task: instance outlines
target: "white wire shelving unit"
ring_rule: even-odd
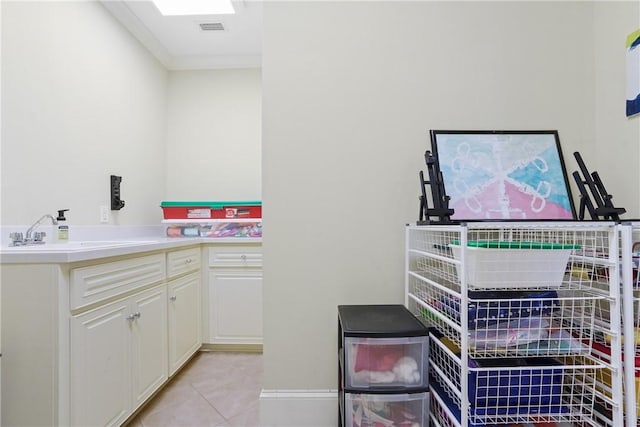
[[[612,358],[608,340],[596,342],[594,354],[606,362],[621,367],[623,374],[623,391],[619,394],[612,386],[612,379],[605,370],[597,378],[597,389],[623,407],[624,419],[624,424],[618,424],[627,427],[640,426],[640,276],[639,272],[640,252],[640,222],[623,222],[619,227],[620,248],[619,259],[620,273],[619,271],[622,308],[621,320],[622,324],[622,334],[623,356],[621,360]],[[611,412],[605,400],[601,400],[596,403],[605,410],[599,413],[601,425],[606,426],[617,426],[610,417],[603,417],[602,413]]]
[[[481,222],[459,225],[406,226],[406,306],[431,329],[430,356],[431,423],[435,426],[473,426],[539,423],[556,423],[563,426],[623,426],[622,313],[619,264],[620,226],[612,222]]]
[[[621,289],[623,304],[623,320],[624,354],[623,362],[624,368],[624,391],[625,427],[631,427],[640,426],[640,267],[640,222],[626,222],[621,225],[620,251],[621,279],[622,284]]]

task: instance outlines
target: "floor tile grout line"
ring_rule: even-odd
[[[263,372],[259,365],[263,359],[257,355],[259,359],[250,356],[249,360],[245,357],[235,361],[233,355],[219,353],[220,357],[210,356],[205,358],[202,353],[172,379],[172,383],[183,386],[195,394],[193,398],[197,397],[206,401],[206,405],[213,410],[223,420],[223,425],[227,427],[234,424],[234,419],[245,416],[255,408],[259,408],[259,398],[251,399],[241,412],[232,415],[227,419],[215,404],[206,397],[195,384],[197,379],[208,377],[209,381],[197,382],[202,386],[210,385],[214,390],[220,390],[235,383],[239,383],[258,379],[258,388],[262,390]],[[182,403],[176,403],[161,407],[152,406],[153,399],[149,404],[148,409],[155,408],[151,413],[144,409],[132,420],[131,427],[155,427],[149,421],[149,417],[174,407],[178,408]],[[208,364],[218,367],[222,364],[230,364],[234,369],[227,370],[233,372],[229,375],[225,375],[225,378],[232,378],[231,382],[224,381],[224,384],[219,384],[219,377],[206,375],[209,370]],[[177,396],[181,392],[167,388],[165,392],[169,395]],[[158,399],[159,395],[153,398]],[[146,418],[147,423],[143,422]]]
[[[201,392],[191,383],[190,384],[197,394],[201,396],[204,401],[206,401],[209,406],[213,409],[227,422],[230,420],[224,416]]]

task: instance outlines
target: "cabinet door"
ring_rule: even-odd
[[[262,270],[258,268],[212,268],[209,274],[209,322],[210,342],[215,343],[256,344],[262,344]]]
[[[133,388],[134,410],[156,390],[168,377],[168,369],[167,318],[166,285],[161,285],[135,295],[131,297],[131,312],[134,318],[131,322],[132,338]]]
[[[131,324],[127,317],[130,313],[129,301],[124,299],[71,318],[71,350],[70,355],[71,377],[71,425],[78,426],[101,425],[120,425],[131,412],[131,364],[130,360],[131,350],[130,328]]]
[[[196,272],[179,279],[169,282],[168,288],[169,342],[169,376],[173,374],[183,363],[201,347],[201,310],[200,273]]]

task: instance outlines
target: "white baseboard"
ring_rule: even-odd
[[[336,427],[338,423],[338,390],[262,390],[260,396],[260,427]]]

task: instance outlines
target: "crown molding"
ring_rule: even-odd
[[[213,55],[191,56],[172,56],[164,46],[147,27],[131,10],[124,0],[100,0],[101,4],[161,63],[167,70],[191,70],[214,69],[245,68],[260,68],[262,64],[262,55]],[[235,0],[234,5],[238,8],[244,7],[244,2]]]
[[[261,68],[262,64],[262,59],[261,55],[212,55],[208,56],[181,56],[173,57],[168,64],[165,65],[168,70],[191,70],[214,69],[247,68]]]
[[[100,0],[100,2],[141,44],[167,68],[173,59],[167,50],[156,38],[151,32],[130,9],[124,1],[118,0]]]

